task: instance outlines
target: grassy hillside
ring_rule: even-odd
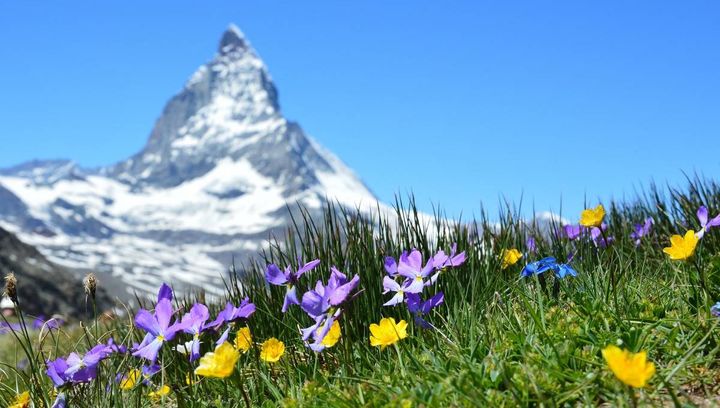
[[[605,230],[581,229],[578,237],[557,223],[525,223],[511,207],[498,216],[485,214],[471,222],[449,222],[439,214],[430,223],[417,213],[413,202],[398,202],[395,217],[364,217],[354,212],[328,208],[324,220],[298,219],[284,240],[265,253],[265,263],[236,265],[246,273],[233,276],[227,283],[227,299],[206,302],[202,295],[172,300],[172,320],[179,321],[197,302],[209,304],[209,321],[213,321],[228,300],[238,307],[246,295],[256,308],[249,317],[202,330],[199,335],[201,360],[191,361],[173,348],[192,340],[194,335],[180,331],[173,339],[161,342],[155,374],[135,377],[132,371],[151,364],[131,353],[147,333],[138,325],[132,325],[138,310],[131,310],[129,317],[49,331],[16,333],[23,347],[9,345],[11,333],[3,336],[0,400],[9,406],[20,392],[29,390],[34,406],[51,406],[60,391],[69,407],[154,406],[203,407],[255,406],[336,406],[439,407],[444,406],[709,405],[718,404],[720,319],[712,314],[712,307],[720,298],[720,228],[707,230],[687,260],[672,260],[664,251],[673,235],[702,230],[696,211],[706,205],[712,218],[720,212],[720,188],[712,181],[693,179],[684,188],[650,189],[634,203],[605,203]],[[281,313],[287,286],[268,285],[265,274],[268,263],[295,270],[314,258],[321,263],[298,279],[295,285],[299,300],[321,280],[326,285],[334,265],[350,279],[357,274],[360,282],[339,305],[331,305],[327,315],[337,316],[342,336],[333,346],[316,353],[301,338],[300,329],[314,324],[305,307],[291,305],[287,313]],[[394,293],[382,294],[388,256],[398,262],[403,251],[419,250],[423,263],[443,249],[447,254],[454,244],[467,255],[462,265],[433,268],[423,280],[422,300],[442,292],[444,302],[422,317],[431,328],[423,329],[405,303],[384,307]],[[87,383],[68,376],[58,391],[45,373],[46,360],[66,357],[71,350],[82,354],[110,338],[131,350],[107,349]],[[611,344],[635,353],[644,351],[656,369],[642,388],[626,385],[643,356],[615,375],[601,352]],[[407,336],[384,348],[370,345],[370,326],[388,317],[407,322]],[[551,256],[578,272],[558,279],[557,271],[530,274],[535,261]],[[222,373],[224,359],[208,369],[209,353],[227,326],[230,344],[215,352],[230,360],[230,373]],[[277,362],[263,361],[262,344],[273,336],[284,343],[285,349]],[[638,243],[630,235],[649,217],[654,224]],[[515,263],[505,254],[514,248],[523,256]],[[244,326],[252,336],[247,352],[243,346]],[[562,214],[577,225],[581,214]],[[29,360],[23,369],[16,369],[19,358]],[[225,378],[213,378],[207,373],[228,374]],[[151,397],[165,386],[167,393]],[[152,313],[154,304],[143,305]],[[403,278],[390,278],[403,285]]]

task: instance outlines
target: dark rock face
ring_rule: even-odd
[[[0,227],[0,275],[4,276],[12,272],[16,275],[18,282],[18,295],[21,308],[24,312],[34,316],[58,314],[71,317],[78,317],[92,314],[92,303],[86,304],[86,298],[81,278],[68,270],[49,261],[33,247],[25,244],[12,234]],[[99,312],[111,307],[111,300],[101,285],[95,294]]]

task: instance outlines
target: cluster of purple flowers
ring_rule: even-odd
[[[200,358],[200,337],[203,332],[210,331],[216,332],[225,327],[220,343],[226,341],[231,326],[236,321],[249,318],[255,311],[255,306],[246,297],[238,308],[229,302],[225,309],[220,312],[215,320],[208,322],[210,316],[207,306],[197,303],[192,306],[189,312],[173,321],[173,317],[180,311],[172,309],[173,291],[167,284],[163,284],[159,290],[154,310],[139,309],[135,317],[135,326],[147,332],[142,341],[129,349],[122,345],[117,345],[112,337],[104,344],[98,344],[82,356],[74,352],[63,358],[46,361],[47,374],[58,390],[78,384],[90,382],[96,378],[99,364],[113,354],[130,354],[143,360],[141,371],[144,384],[148,384],[152,376],[161,370],[156,362],[158,355],[165,344],[173,340],[180,333],[190,334],[192,338],[187,344],[176,346],[176,350],[189,355],[190,362]],[[62,407],[65,400],[64,394],[60,393],[55,406]],[[123,381],[124,377],[118,373],[117,382]],[[45,321],[43,325],[50,326]]]
[[[457,253],[457,247],[454,243],[448,256],[442,249],[424,263],[422,254],[416,249],[409,251],[404,251],[397,260],[392,257],[385,257],[385,269],[387,273],[383,280],[384,294],[394,293],[393,297],[383,306],[394,306],[402,303],[406,304],[417,325],[424,328],[433,327],[422,317],[428,314],[431,310],[444,302],[444,292],[438,292],[427,300],[423,300],[421,295],[426,288],[434,285],[441,274],[448,269],[462,265],[466,260],[465,252]]]
[[[301,330],[302,339],[314,352],[320,352],[325,349],[323,341],[333,325],[341,316],[347,303],[354,298],[353,294],[359,285],[360,279],[356,273],[351,280],[335,267],[331,267],[331,273],[326,286],[321,279],[317,281],[314,288],[305,292],[300,298],[297,292],[299,280],[302,275],[316,267],[321,262],[316,259],[301,266],[296,272],[288,265],[283,272],[276,264],[267,265],[265,276],[268,283],[278,286],[286,286],[286,292],[281,312],[286,313],[291,305],[299,305],[304,312],[313,320],[314,324]]]
[[[608,234],[608,224],[602,223],[600,227],[595,227],[589,228],[579,225],[565,225],[561,231],[562,235],[571,241],[574,241],[584,237],[589,237],[595,246],[604,248],[605,247],[612,244],[615,240],[614,236]]]

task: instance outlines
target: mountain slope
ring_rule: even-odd
[[[210,292],[221,292],[223,275],[232,258],[255,254],[272,232],[285,227],[290,219],[286,206],[298,202],[312,209],[320,209],[327,198],[348,206],[376,203],[376,199],[366,186],[336,157],[307,136],[298,124],[287,120],[281,113],[276,89],[262,60],[237,28],[232,25],[223,35],[215,57],[196,71],[178,94],[171,98],[156,122],[145,147],[131,158],[105,168],[85,170],[68,161],[34,161],[0,172],[0,223],[56,262],[70,267],[87,268],[114,275],[128,285],[127,291],[151,291],[162,281],[171,281],[179,288],[202,287]]]

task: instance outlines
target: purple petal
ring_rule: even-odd
[[[156,319],[151,313],[144,309],[140,309],[137,313],[135,319],[135,325],[140,328],[155,336],[160,335],[161,329]]]
[[[290,306],[291,305],[299,305],[300,303],[297,296],[297,290],[295,286],[292,286],[287,289],[285,296],[282,308],[282,313],[286,313]]]
[[[393,279],[386,275],[383,279],[383,286],[384,290],[383,294],[390,292],[397,292],[401,290],[401,287],[399,283]]]
[[[392,257],[387,257],[385,258],[384,267],[389,276],[393,276],[397,274],[397,265],[396,260]]]
[[[328,300],[328,303],[333,306],[339,305],[345,301],[353,290],[359,285],[360,277],[356,274],[349,282],[342,285],[337,288],[330,296]]]
[[[700,206],[697,211],[697,216],[700,222],[702,228],[703,226],[703,228],[707,225],[708,217],[708,211],[706,207],[704,206]]]
[[[402,292],[397,292],[389,301],[383,304],[383,306],[394,306],[403,302],[404,298],[404,293]]]
[[[320,262],[319,258],[309,262],[302,266],[297,272],[295,276],[298,279],[305,273],[311,270],[317,266]]]
[[[133,356],[144,358],[154,363],[160,350],[164,342],[157,338],[155,338],[152,342],[132,353]]]
[[[199,357],[200,359],[200,343],[199,339],[196,335],[193,339],[190,357],[188,361],[196,361]]]
[[[706,226],[706,229],[711,229],[709,228],[720,226],[720,214],[719,214],[708,222]]]
[[[284,272],[280,270],[278,266],[274,264],[271,264],[267,266],[265,273],[266,280],[271,284],[280,286],[288,283],[288,279]]]
[[[317,317],[325,312],[325,308],[323,304],[323,297],[315,291],[308,291],[303,295],[301,304],[301,308],[312,317]]]
[[[229,326],[222,334],[218,340],[216,342],[216,346],[222,345],[222,344],[226,342],[229,336],[230,328]]]
[[[157,300],[158,302],[163,299],[165,299],[171,301],[173,300],[173,292],[170,286],[165,283],[163,283],[160,288],[158,294]]]
[[[159,326],[163,331],[168,328],[171,319],[173,314],[172,306],[171,301],[165,299],[161,299],[156,305],[154,314]]]

